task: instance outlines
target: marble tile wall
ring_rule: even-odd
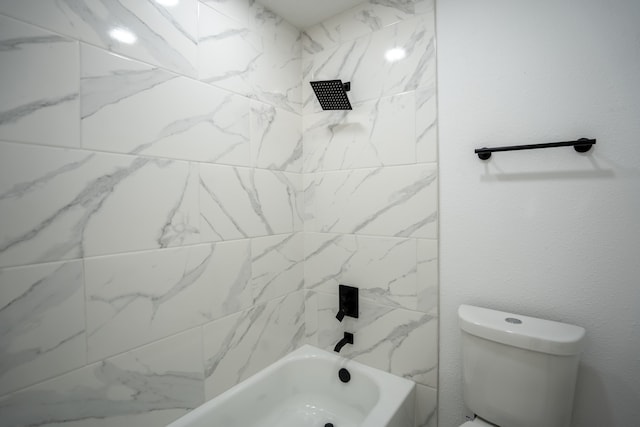
[[[413,380],[417,383],[416,426],[437,426],[438,335],[438,187],[434,7],[433,0],[371,0],[307,30],[303,36],[303,132],[305,263],[305,341],[331,350],[345,331],[354,332],[355,343],[344,347],[341,353],[361,362]],[[350,98],[354,110],[333,112],[321,110],[308,81],[338,79],[351,82]],[[340,283],[360,287],[360,318],[345,318],[341,324],[335,319],[338,303],[337,290]]]
[[[182,0],[172,7],[155,1],[26,0],[0,3],[0,218],[0,426],[153,426],[166,424],[306,342],[330,349],[345,328],[356,333],[356,345],[345,347],[342,354],[418,382],[416,426],[437,426],[438,232],[437,134],[433,0],[371,0],[302,33],[250,0]],[[353,112],[322,112],[308,87],[308,80],[327,78],[351,80]],[[362,289],[361,317],[339,324],[335,318],[338,283],[354,284]],[[396,63],[384,59],[390,49],[395,49]]]
[[[219,1],[182,0],[173,5],[157,1],[26,0],[0,2],[0,247],[0,426],[163,426],[294,349],[304,341],[302,157],[301,38],[299,31],[249,0]]]

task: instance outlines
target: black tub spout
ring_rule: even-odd
[[[353,344],[354,342],[354,338],[353,334],[348,332],[344,332],[344,336],[336,345],[334,349],[334,351],[339,353],[342,348],[343,347],[347,344]]]

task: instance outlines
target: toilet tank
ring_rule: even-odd
[[[585,330],[577,326],[466,305],[461,305],[458,312],[462,336],[462,351],[463,395],[466,406],[478,416],[494,424],[505,427],[568,427],[570,423],[578,366]]]

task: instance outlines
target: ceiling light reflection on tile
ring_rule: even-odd
[[[109,31],[110,37],[120,42],[127,44],[134,44],[137,40],[137,36],[129,30],[122,28],[117,27]]]
[[[387,50],[385,53],[385,59],[389,62],[395,62],[405,58],[406,57],[406,53],[405,49],[398,47]]]

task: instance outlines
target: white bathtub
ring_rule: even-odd
[[[410,381],[341,357],[336,354],[305,345],[251,377],[172,423],[168,427],[323,427],[330,422],[336,427],[414,427],[414,383]],[[348,383],[344,383],[337,377],[340,368],[346,368],[352,377]]]

